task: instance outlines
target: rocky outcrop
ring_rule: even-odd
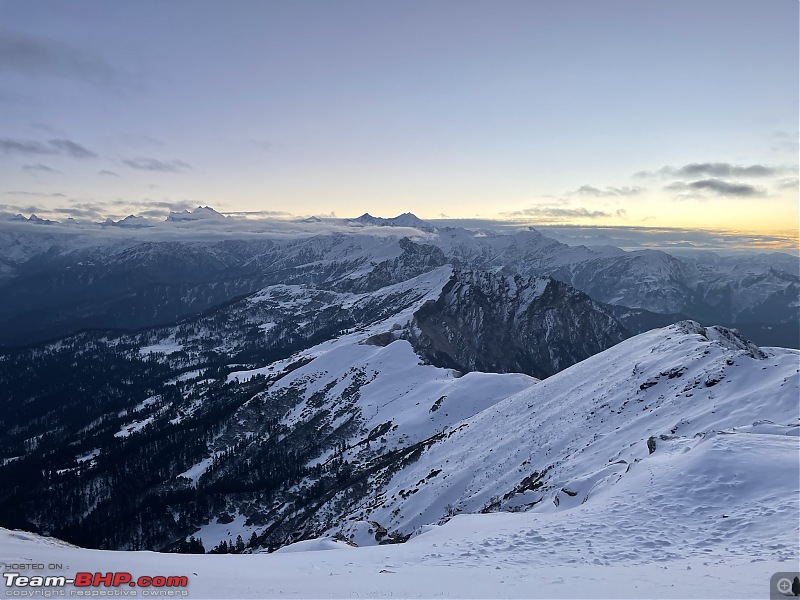
[[[629,333],[610,312],[583,293],[553,278],[534,278],[477,271],[456,270],[438,299],[428,302],[417,311],[406,335],[418,353],[434,365],[456,369],[460,371],[519,372],[542,378],[549,376],[629,337]]]

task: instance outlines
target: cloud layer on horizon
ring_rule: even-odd
[[[189,202],[179,203],[159,202],[159,214],[151,217],[143,210],[138,216],[149,217],[148,226],[139,229],[111,226],[106,222],[72,221],[40,225],[15,218],[16,213],[43,213],[38,206],[0,204],[0,231],[27,232],[46,231],[50,233],[85,236],[87,245],[95,237],[119,240],[134,239],[153,241],[168,240],[192,241],[254,238],[283,239],[336,233],[410,237],[423,240],[439,234],[404,227],[357,226],[352,219],[327,217],[308,219],[276,211],[257,211],[263,214],[258,218],[245,218],[233,215],[182,222],[163,221],[163,209],[181,213],[192,206]],[[735,231],[662,227],[572,225],[539,223],[535,228],[549,237],[569,245],[610,245],[628,250],[643,249],[658,249],[670,252],[686,252],[703,250],[724,251],[781,251],[797,255],[797,239],[789,235],[745,233]],[[530,229],[530,222],[523,219],[500,221],[481,219],[435,219],[427,221],[437,227],[463,227],[474,231],[507,234]],[[78,203],[63,209],[61,218],[86,219],[96,214],[96,206],[89,203]]]

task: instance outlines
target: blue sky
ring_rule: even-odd
[[[533,224],[642,225],[796,232],[798,219],[798,4],[792,0],[659,2],[413,1],[266,2],[34,2],[0,2],[0,211],[97,218],[139,212],[155,216],[173,208],[208,205],[230,212],[266,211],[351,216],[367,211],[385,216],[411,210],[422,217],[525,219]]]

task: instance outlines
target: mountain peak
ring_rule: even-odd
[[[132,214],[118,221],[107,220],[107,224],[124,228],[133,228],[152,227],[151,223],[143,217]]]
[[[37,216],[36,214],[32,213],[28,219],[29,222],[39,224],[53,224],[57,222],[47,219],[43,219]]]
[[[384,227],[412,227],[426,231],[434,231],[435,228],[430,224],[420,219],[411,212],[406,212],[392,218],[375,217],[368,212],[350,221],[366,225],[372,225]]]
[[[169,222],[184,222],[201,220],[220,219],[225,219],[226,217],[214,209],[208,206],[199,206],[192,211],[186,210],[179,212],[171,212],[165,221]]]

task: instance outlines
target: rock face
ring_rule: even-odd
[[[476,271],[456,270],[438,299],[428,302],[415,313],[408,337],[417,351],[434,365],[456,369],[460,371],[521,372],[540,378],[549,376],[621,341],[630,335],[611,313],[586,295],[563,283],[550,278],[533,278]]]

